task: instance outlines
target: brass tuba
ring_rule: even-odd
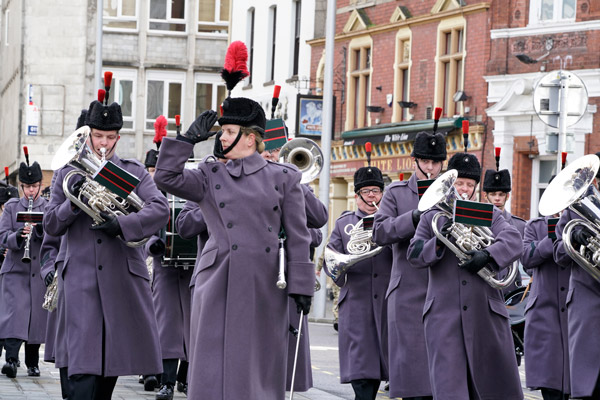
[[[570,164],[559,173],[549,185],[540,199],[539,208],[540,214],[546,216],[553,215],[567,208],[579,215],[583,219],[573,219],[566,224],[562,236],[564,247],[569,256],[596,280],[600,282],[600,192],[594,187],[592,183],[600,167],[600,161],[597,156],[592,154],[581,157]],[[577,249],[572,246],[571,235],[576,226],[589,230],[592,234],[588,244]]]
[[[104,186],[92,179],[92,175],[100,168],[103,161],[97,158],[87,143],[91,130],[88,126],[83,126],[71,134],[62,144],[52,160],[51,169],[56,170],[68,164],[74,168],[65,175],[62,186],[66,197],[74,204],[91,217],[96,225],[105,222],[99,212],[105,212],[116,216],[129,214],[130,210],[140,211],[143,207],[144,203],[133,191],[124,199],[118,196]],[[70,178],[78,174],[85,179],[77,198],[70,192]],[[130,247],[138,247],[147,242],[148,237],[140,241],[124,242]]]
[[[469,259],[467,252],[484,249],[494,242],[493,234],[489,228],[476,226],[471,227],[455,222],[450,229],[450,234],[455,240],[454,244],[438,230],[437,223],[440,217],[446,216],[449,220],[453,220],[454,204],[458,196],[454,183],[459,173],[453,169],[448,171],[436,179],[423,195],[418,205],[418,210],[424,212],[435,206],[441,209],[432,219],[432,229],[437,238],[463,262]],[[513,282],[518,272],[518,262],[509,265],[509,271],[505,278],[501,280],[496,279],[497,272],[487,267],[482,268],[477,274],[493,288],[500,289],[510,286]]]
[[[281,149],[279,155],[279,162],[291,164],[296,166],[302,174],[301,184],[309,183],[318,177],[323,167],[323,154],[316,142],[306,138],[296,138],[284,144]]]

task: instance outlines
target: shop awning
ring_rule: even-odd
[[[341,137],[344,141],[344,145],[362,145],[369,141],[374,144],[379,143],[397,142],[399,143],[406,142],[413,142],[419,132],[423,131],[433,133],[433,120],[423,120],[425,121],[394,123],[374,126],[343,132]],[[463,117],[455,118],[439,120],[437,132],[441,133],[445,135],[449,132],[462,127]]]

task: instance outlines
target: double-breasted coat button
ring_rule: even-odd
[[[377,293],[376,295],[375,293],[374,298],[377,299],[378,297]]]
[[[467,281],[463,280],[462,283],[462,285],[466,285],[467,283]]]
[[[287,173],[289,171],[287,169],[283,169],[283,173]]]
[[[224,208],[225,207],[225,203],[224,202],[220,202],[219,206],[220,208]]]
[[[216,184],[215,188],[217,189],[217,190],[221,188],[221,185],[220,184]]]
[[[101,239],[97,239],[97,243],[100,244],[102,243],[102,240]]]
[[[270,247],[268,247],[264,250],[268,253],[270,252]]]
[[[227,224],[227,228],[231,228],[230,229],[234,226],[233,225],[231,222]]]
[[[270,226],[268,226],[268,231],[271,232],[272,231],[272,227]]]
[[[373,278],[375,278],[379,275],[377,273],[374,273]]]
[[[278,190],[278,185],[275,185],[274,187],[277,192]]]
[[[33,272],[32,277],[35,277],[35,273],[34,274]]]
[[[273,209],[273,211],[277,211],[278,210],[278,206],[274,206]]]
[[[564,312],[565,310],[565,309],[563,306],[561,309],[561,312]]]
[[[561,287],[560,290],[563,291],[565,290],[565,287]]]
[[[467,311],[466,310],[469,308],[467,306],[463,306],[463,310]]]
[[[235,250],[239,247],[235,244],[233,246],[232,244],[232,249]]]
[[[103,265],[99,265],[98,268],[100,270],[102,270],[103,267],[101,266]]]
[[[35,260],[36,258],[36,256],[33,256],[32,259]]]
[[[212,169],[213,174],[215,172],[217,172],[218,168],[217,166],[214,166]]]

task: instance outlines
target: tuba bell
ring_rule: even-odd
[[[66,197],[74,204],[92,218],[95,225],[105,222],[99,212],[105,212],[115,216],[126,215],[131,211],[140,211],[143,207],[143,202],[133,191],[124,199],[109,190],[104,186],[92,179],[92,175],[100,168],[103,161],[96,156],[87,143],[91,130],[88,126],[83,126],[71,134],[60,146],[51,163],[51,169],[56,170],[68,164],[74,168],[65,175],[62,186]],[[70,193],[70,179],[78,174],[85,180],[77,197]],[[148,238],[138,241],[124,242],[130,247],[138,247],[147,242]]]
[[[296,138],[284,144],[281,149],[279,155],[279,162],[291,164],[296,166],[302,174],[301,184],[309,183],[318,177],[323,167],[323,155],[321,150],[317,144],[312,140],[305,138]]]
[[[600,167],[600,161],[597,156],[592,154],[581,157],[571,163],[557,175],[544,192],[540,200],[539,207],[540,214],[546,216],[553,215],[567,208],[579,215],[583,219],[573,219],[566,224],[562,236],[564,246],[566,251],[572,259],[594,278],[600,282],[600,192],[594,187],[592,183]],[[573,245],[571,235],[576,226],[591,231],[592,235],[588,244],[577,249]]]
[[[453,244],[447,237],[438,230],[437,222],[441,216],[446,216],[449,220],[453,219],[455,201],[459,196],[453,185],[458,176],[457,170],[451,169],[436,179],[423,195],[418,204],[419,211],[424,212],[435,206],[442,210],[432,218],[432,229],[437,238],[463,262],[470,258],[466,252],[480,250],[489,246],[495,241],[490,229],[486,227],[475,226],[471,227],[455,222],[450,229],[450,235],[456,240]],[[518,262],[509,265],[509,272],[503,280],[496,279],[497,272],[487,267],[482,268],[477,274],[493,288],[500,289],[510,286],[513,282],[518,272]]]

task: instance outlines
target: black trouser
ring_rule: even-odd
[[[68,369],[67,367],[61,367],[63,368],[59,368],[61,390],[62,398],[64,399],[68,399],[69,390]]]
[[[25,363],[28,368],[33,367],[39,367],[39,354],[40,344],[29,344],[25,343]]]
[[[170,385],[174,387],[176,382],[177,374],[177,368],[179,360],[177,359],[163,359],[163,372],[161,378],[161,385]]]
[[[110,400],[117,381],[118,377],[107,377],[85,374],[77,374],[69,376],[69,399],[76,400]]]
[[[592,396],[588,397],[581,397],[581,400],[600,400],[600,377],[598,377],[595,386]]]
[[[355,393],[355,400],[375,400],[381,381],[373,379],[360,379],[358,380],[352,380],[351,384]]]
[[[24,340],[13,338],[7,338],[4,340],[5,356],[6,361],[12,360],[16,361],[19,360],[19,354],[20,348]]]
[[[547,388],[541,388],[541,392],[544,400],[566,400],[570,399],[568,394],[564,394],[560,391],[555,389]]]
[[[177,382],[183,383],[187,383],[187,377],[189,362],[187,361],[181,360],[179,366],[179,368],[177,374]]]

